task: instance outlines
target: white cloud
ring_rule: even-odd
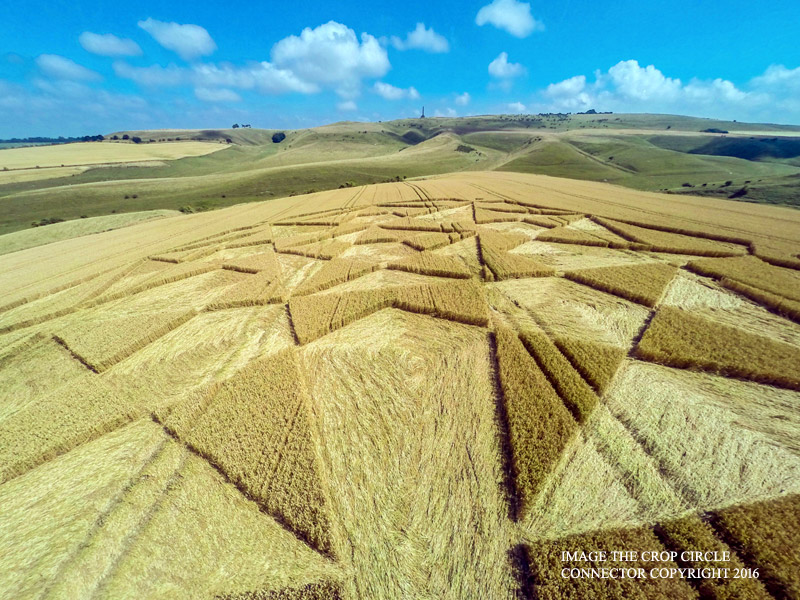
[[[782,65],[770,65],[766,70],[764,74],[753,79],[751,83],[758,88],[769,88],[774,89],[779,88],[783,88],[800,92],[800,67],[789,69]]]
[[[344,112],[352,112],[358,110],[358,108],[355,102],[351,100],[347,100],[349,101],[344,101],[340,102],[336,105],[338,110]]]
[[[198,25],[190,24],[180,24],[172,22],[164,22],[149,18],[138,22],[138,26],[150,34],[161,46],[176,53],[186,61],[213,54],[217,47],[207,30]]]
[[[434,117],[447,117],[452,118],[457,117],[457,111],[450,107],[446,107],[442,109],[436,109],[434,112]]]
[[[583,92],[586,86],[586,77],[583,75],[578,75],[560,82],[548,85],[544,93],[550,97],[557,98],[573,96]]]
[[[134,121],[142,125],[154,126],[158,111],[153,109],[143,98],[132,95],[112,93],[94,88],[75,81],[33,78],[32,87],[0,83],[0,107],[4,118],[0,120],[0,137],[39,135],[81,135],[103,133],[117,129]]]
[[[142,51],[138,44],[132,40],[118,37],[112,34],[98,34],[86,31],[79,36],[79,41],[83,48],[91,53],[103,56],[137,56],[142,54]]]
[[[390,66],[386,51],[373,36],[363,32],[359,39],[354,31],[344,25],[331,21],[313,29],[305,28],[299,36],[289,36],[276,43],[271,50],[271,61],[252,62],[242,65],[227,63],[194,63],[188,66],[159,66],[135,67],[123,62],[114,63],[114,70],[119,77],[131,79],[144,86],[153,87],[191,85],[198,88],[253,89],[266,94],[279,94],[293,92],[307,94],[317,93],[326,88],[334,90],[345,101],[359,96],[362,80],[381,77],[389,70]],[[409,98],[419,97],[413,88],[405,91]],[[185,58],[188,46],[183,49]]]
[[[357,95],[361,80],[365,78],[379,78],[386,74],[391,67],[385,50],[374,36],[364,33],[358,38],[353,30],[342,24],[331,21],[313,29],[305,28],[298,37],[293,35],[278,41],[271,50],[272,63],[279,68],[290,72],[299,80],[307,84],[334,87],[341,97],[351,98]]]
[[[194,65],[191,69],[191,78],[197,84],[227,86],[245,89],[255,89],[263,93],[272,94],[295,92],[308,94],[318,92],[319,88],[316,84],[303,81],[288,69],[281,69],[266,61],[261,61],[239,67],[229,64],[208,64]]]
[[[202,101],[214,103],[223,102],[236,102],[241,100],[241,97],[234,91],[224,88],[215,88],[197,87],[194,91],[196,97]]]
[[[519,102],[514,102],[507,105],[508,110],[514,113],[522,113],[526,111],[526,106]]]
[[[657,99],[662,100],[674,99],[681,92],[681,80],[665,77],[662,72],[652,65],[641,67],[636,60],[621,61],[609,69],[608,73],[615,88],[619,94],[637,100],[645,100]]]
[[[115,61],[113,64],[113,69],[116,75],[121,78],[134,80],[137,84],[147,87],[166,87],[183,85],[190,83],[189,71],[187,69],[178,67],[174,65],[163,67],[159,65],[153,65],[145,67],[134,67],[123,61]]]
[[[251,63],[244,66],[225,64],[204,63],[185,67],[152,65],[147,67],[133,67],[122,61],[118,61],[113,64],[114,72],[120,77],[130,79],[145,87],[170,87],[186,85],[209,88],[218,87],[230,87],[240,89],[253,89],[266,94],[277,94],[294,92],[310,94],[319,91],[318,86],[301,81],[290,71],[277,68],[269,62]]]
[[[59,55],[47,54],[42,54],[35,59],[36,64],[42,72],[50,77],[57,79],[77,81],[88,81],[102,79],[98,73],[80,65],[68,58]]]
[[[449,51],[449,44],[446,38],[435,32],[433,28],[427,29],[424,23],[418,22],[415,29],[407,34],[405,41],[397,36],[392,36],[391,43],[397,50],[418,49],[433,53],[445,53]]]
[[[47,79],[36,77],[32,80],[33,87],[38,91],[65,99],[75,99],[84,98],[91,95],[91,88],[83,83],[78,81],[63,79]]]
[[[578,75],[562,81],[548,85],[542,94],[552,103],[558,106],[558,111],[577,112],[587,110],[592,107],[592,96],[586,91],[587,87],[586,78],[584,75]]]
[[[521,64],[508,62],[508,55],[506,52],[502,52],[488,65],[488,71],[491,76],[500,79],[509,79],[523,75],[525,73],[525,69]]]
[[[373,91],[382,97],[387,100],[393,100],[408,99],[415,100],[421,98],[418,92],[413,86],[406,89],[401,88],[382,82],[376,82],[373,87]]]
[[[693,103],[701,102],[710,103],[717,102],[741,104],[746,102],[753,98],[753,94],[740,90],[730,81],[717,78],[710,81],[705,81],[694,79],[681,89],[686,101]]]
[[[477,14],[475,22],[480,26],[488,23],[511,34],[516,37],[523,38],[535,31],[540,31],[544,29],[544,24],[532,17],[530,4],[513,0],[494,0],[489,4],[482,7]]]
[[[468,92],[464,92],[463,94],[457,95],[455,99],[455,103],[460,106],[465,106],[469,104],[471,97]]]
[[[746,85],[738,86],[731,81],[720,78],[707,80],[694,78],[685,83],[677,78],[669,77],[653,65],[642,66],[635,60],[625,60],[614,65],[605,72],[598,71],[592,83],[582,74],[550,85],[539,92],[540,102],[536,103],[536,109],[545,112],[575,112],[590,109],[619,112],[650,112],[680,114],[739,120],[785,122],[800,119],[800,104],[797,100],[797,92],[800,88],[800,68],[789,69],[781,65],[771,65],[763,74],[753,78]]]

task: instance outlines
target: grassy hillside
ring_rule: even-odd
[[[798,167],[789,160],[775,160],[764,155],[752,160],[733,154],[749,152],[745,147],[752,144],[751,138],[737,138],[714,136],[659,136],[584,134],[571,133],[556,139],[532,144],[528,151],[499,166],[498,170],[536,173],[590,180],[611,182],[638,189],[723,197],[732,197],[741,200],[800,206],[800,190],[797,186]],[[784,152],[793,152],[794,138],[788,138],[785,144],[776,145]],[[764,144],[771,150],[776,147]]]
[[[382,123],[343,122],[305,130],[286,131],[281,143],[272,143],[273,130],[254,129],[127,131],[113,135],[139,135],[144,141],[136,151],[158,155],[158,148],[194,144],[232,140],[211,154],[150,163],[79,167],[83,172],[65,170],[59,177],[43,180],[0,180],[0,199],[5,207],[0,219],[0,234],[15,231],[45,219],[69,219],[160,209],[196,211],[320,190],[459,171],[494,170],[525,172],[614,183],[638,189],[730,197],[746,201],[799,205],[800,159],[797,155],[799,127],[728,122],[667,115],[508,115],[453,118],[406,119]],[[79,143],[59,147],[60,156],[78,149]],[[707,133],[708,128],[732,132],[728,134]],[[50,149],[27,148],[25,152],[44,152]],[[66,157],[60,164],[78,164]]]

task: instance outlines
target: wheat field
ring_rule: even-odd
[[[511,173],[478,172],[331,191],[164,218],[0,255],[0,598],[219,598],[236,599],[487,598],[797,598],[800,488],[800,327],[792,311],[800,295],[800,213],[784,208],[639,192],[602,184]],[[739,568],[763,568],[761,580],[650,581],[571,580],[560,577],[561,568],[611,565],[561,563],[561,550],[728,550]],[[716,567],[716,562],[664,560],[658,568]]]
[[[6,149],[0,155],[0,183],[14,183],[59,177],[64,177],[80,173],[93,166],[129,163],[147,165],[159,164],[159,162],[194,156],[200,156],[223,149],[226,145],[215,143],[191,141],[138,144],[107,141],[109,142],[83,142],[60,145],[29,147]]]

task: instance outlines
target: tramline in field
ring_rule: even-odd
[[[599,184],[514,174],[478,173],[336,191],[173,217],[9,254],[0,278],[0,383],[13,397],[0,408],[0,588],[15,596],[63,597],[71,590],[98,597],[145,596],[244,598],[419,597],[528,598],[764,598],[797,595],[800,503],[800,329],[794,309],[800,298],[800,218],[786,209],[750,205],[731,215],[723,200],[705,200],[688,210],[680,201]],[[563,578],[561,569],[755,569],[759,579]],[[620,550],[707,553],[650,562],[562,561],[562,552]],[[731,562],[707,558],[713,553],[730,552]],[[11,545],[23,536],[28,542],[24,551]]]

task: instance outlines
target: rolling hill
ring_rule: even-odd
[[[158,157],[160,148],[203,143],[217,151],[209,154],[145,163],[128,162],[114,167],[98,159],[95,165],[46,169],[54,177],[25,180],[31,171],[8,171],[0,183],[0,197],[5,209],[0,219],[0,233],[14,232],[46,219],[70,219],[161,209],[195,211],[328,189],[462,171],[493,170],[532,173],[613,183],[637,189],[797,206],[800,177],[800,127],[729,122],[667,115],[578,114],[409,119],[380,123],[344,122],[305,130],[285,131],[286,138],[278,144],[271,141],[276,130],[257,129],[121,131],[112,134],[142,137],[140,147]],[[90,143],[103,155],[112,142]],[[28,152],[52,152],[48,147],[23,149]],[[69,154],[73,144],[59,149]],[[0,149],[0,164],[6,151]]]

